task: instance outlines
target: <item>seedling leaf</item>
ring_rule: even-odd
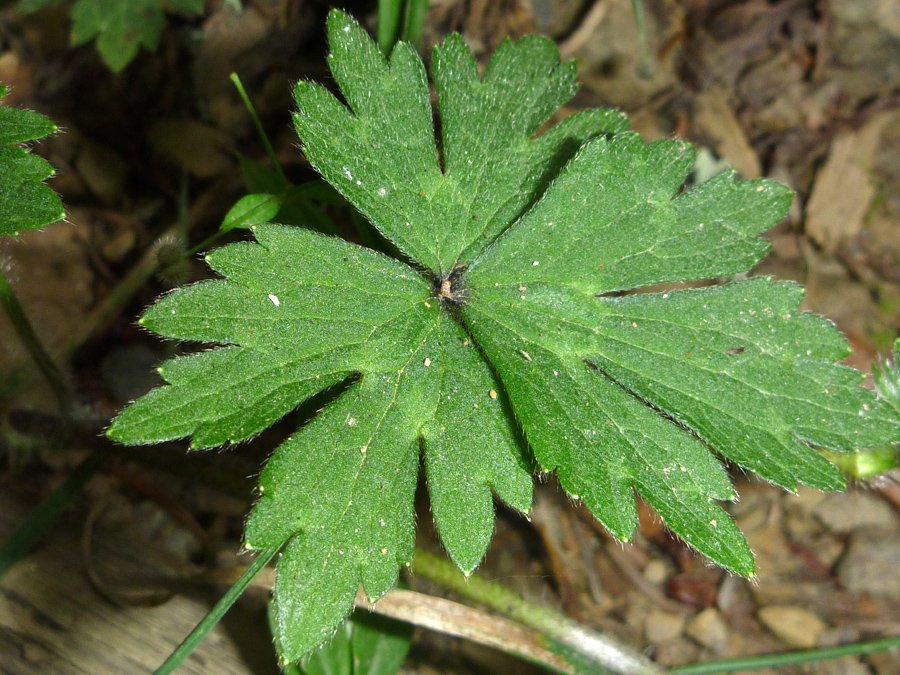
[[[98,51],[102,59],[112,71],[117,72],[125,68],[134,58],[142,46],[151,51],[157,49],[164,25],[165,17],[160,0],[77,0],[72,9],[72,46],[79,46],[96,38]],[[196,14],[203,11],[203,0],[169,0],[172,7],[179,11]]]
[[[143,325],[166,337],[225,345],[218,349],[176,359],[160,368],[169,385],[150,393],[120,414],[108,433],[129,444],[191,436],[195,448],[249,439],[318,391],[340,384],[346,390],[277,450],[261,476],[259,500],[246,525],[247,548],[275,548],[287,540],[276,583],[278,641],[286,659],[295,660],[325,640],[351,608],[359,583],[373,602],[391,587],[413,550],[413,497],[421,451],[437,528],[452,559],[467,573],[481,561],[493,528],[492,492],[521,512],[530,506],[532,468],[556,472],[567,493],[583,501],[613,535],[627,541],[637,525],[635,493],[647,500],[678,536],[726,569],[751,577],[753,556],[733,521],[717,502],[736,498],[721,457],[791,490],[800,482],[826,489],[842,487],[841,475],[810,444],[847,452],[899,439],[899,413],[859,385],[861,373],[834,364],[848,347],[831,323],[798,310],[801,288],[760,278],[701,289],[621,295],[662,282],[691,281],[747,272],[769,249],[757,236],[783,218],[792,199],[786,188],[767,180],[736,182],[729,172],[682,192],[694,152],[680,140],[645,144],[615,111],[582,111],[540,134],[543,124],[575,91],[573,64],[561,64],[552,41],[535,37],[501,44],[482,78],[462,38],[452,35],[436,47],[433,61],[441,124],[440,144],[436,143],[425,69],[412,47],[399,43],[387,60],[353,19],[335,10],[328,20],[331,70],[349,109],[322,85],[298,83],[296,126],[304,152],[315,168],[399,250],[404,261],[297,228],[260,223],[252,228],[258,242],[229,245],[207,256],[221,278],[169,294],[144,314]]]
[[[223,233],[238,227],[248,228],[254,225],[274,220],[281,208],[284,200],[280,194],[256,193],[244,196],[227,213],[220,228]]]

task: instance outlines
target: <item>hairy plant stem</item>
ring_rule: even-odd
[[[647,36],[647,32],[644,15],[643,0],[632,0],[635,23],[638,32],[639,40],[639,50],[640,58],[638,68],[638,72],[641,77],[645,79],[650,79],[653,75],[654,66],[650,54]]]
[[[20,339],[40,371],[50,385],[58,401],[62,414],[67,417],[71,415],[74,405],[74,398],[70,387],[64,375],[56,365],[36,334],[15,293],[2,271],[0,269],[0,301]]]
[[[598,633],[585,627],[553,609],[524,600],[517,593],[498,584],[476,576],[465,577],[449,559],[434,555],[416,548],[413,564],[413,572],[458,594],[487,606],[537,631],[556,642],[606,668],[622,675],[662,675],[666,671],[633,650],[609,637]]]
[[[407,3],[407,9],[406,24],[404,32],[403,39],[411,43],[419,50],[420,44],[424,28],[425,19],[429,4],[428,0],[409,0]]]

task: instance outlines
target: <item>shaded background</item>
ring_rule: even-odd
[[[325,64],[324,19],[332,4],[308,0],[207,1],[200,16],[168,12],[157,52],[142,51],[122,72],[110,72],[92,43],[72,49],[70,2],[24,15],[8,4],[0,13],[0,81],[12,89],[4,102],[49,115],[64,131],[34,146],[59,172],[49,183],[63,197],[68,221],[0,242],[0,259],[41,338],[67,369],[85,409],[81,427],[63,426],[51,392],[36,374],[3,315],[0,322],[0,536],[5,536],[93,449],[116,456],[89,484],[45,543],[16,567],[0,584],[0,671],[7,673],[141,673],[156,667],[212,604],[236,573],[241,530],[260,463],[297,422],[296,415],[252,442],[230,450],[186,457],[186,443],[117,451],[98,437],[118,408],[156,383],[153,365],[180,349],[139,331],[134,323],[142,308],[175,284],[209,275],[196,257],[181,266],[159,265],[159,253],[197,244],[215,232],[228,209],[246,192],[238,155],[265,162],[263,147],[228,74],[240,74],[288,176],[297,184],[315,177],[299,153],[290,123],[290,84],[303,77],[331,82]],[[900,7],[898,0],[647,1],[646,20],[651,61],[642,64],[632,5],[626,0],[432,0],[426,20],[422,54],[449,31],[460,31],[482,62],[504,37],[539,32],[556,39],[564,57],[577,59],[582,89],[558,117],[584,107],[619,106],[647,139],[681,136],[699,147],[697,178],[732,165],[745,177],[773,176],[797,193],[789,218],[767,234],[774,251],[755,272],[803,282],[808,289],[804,307],[835,320],[854,348],[848,363],[866,371],[877,354],[886,354],[900,331]],[[737,475],[742,500],[730,508],[758,555],[758,582],[748,583],[711,568],[671,538],[646,508],[635,544],[624,547],[607,537],[585,511],[568,503],[552,481],[539,487],[532,523],[501,510],[496,537],[480,572],[641,648],[665,665],[900,634],[900,519],[900,489],[888,480],[831,496],[804,490],[793,496]],[[253,588],[180,673],[277,673],[268,639],[263,590]],[[409,672],[498,673],[529,668],[480,647],[422,632],[407,665]],[[900,673],[897,656],[884,654],[782,670],[786,673]],[[426,504],[419,513],[419,544],[437,550]],[[374,29],[374,2],[338,3]],[[333,208],[330,214],[353,237],[349,214]],[[246,235],[238,230],[216,244]]]

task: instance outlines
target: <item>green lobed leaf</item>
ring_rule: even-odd
[[[352,622],[352,641],[354,675],[393,675],[397,673],[405,660],[411,645],[413,630],[411,625],[374,614],[364,614],[356,612]]]
[[[329,640],[303,659],[302,668],[303,675],[395,675],[403,664],[410,647],[413,629],[411,625],[374,614],[356,612]]]
[[[43,138],[56,131],[58,127],[43,115],[30,111],[0,106],[0,235],[15,235],[21,230],[35,229],[62,219],[65,215],[60,198],[42,182],[55,174],[51,165],[40,157],[33,155],[19,144]],[[0,84],[0,100],[6,95],[8,89]]]
[[[78,0],[72,9],[72,46],[79,46],[96,38],[98,51],[103,60],[112,71],[117,72],[123,69],[137,54],[141,46],[152,51],[156,49],[160,39],[164,23],[164,13],[158,0]]]
[[[281,202],[280,208],[267,220],[290,225],[306,226],[325,232],[334,233],[334,226],[312,202],[322,202],[335,205],[346,206],[346,201],[327,183],[321,179],[310,181],[296,186],[289,183],[283,174],[260,163],[238,155],[246,188],[249,193],[269,193],[276,196]]]
[[[324,644],[305,658],[302,665],[302,675],[354,675],[353,666],[353,658],[351,638],[354,626],[352,622],[348,620],[343,627],[338,629],[328,642]]]
[[[605,110],[579,113],[532,141],[533,134],[575,91],[575,63],[561,65],[553,42],[535,36],[516,43],[506,40],[492,59],[484,79],[478,79],[474,59],[460,36],[451,36],[435,49],[434,70],[444,129],[446,173],[442,173],[435,142],[426,73],[412,45],[398,43],[387,62],[364,30],[344,13],[333,12],[328,20],[332,72],[350,106],[350,111],[320,85],[300,81],[294,91],[299,109],[294,119],[304,152],[315,168],[410,258],[441,276],[482,249],[541,194],[552,177],[586,138],[626,129],[627,121],[621,113]]]
[[[593,294],[632,289],[661,282],[684,281],[733,274],[748,270],[770,249],[766,242],[756,237],[783,217],[792,200],[788,188],[769,180],[734,181],[733,172],[724,172],[673,199],[695,162],[693,149],[682,141],[666,140],[645,145],[637,134],[620,134],[609,140],[603,136],[586,143],[561,173],[543,199],[478,264],[492,272],[492,283],[526,284],[536,281],[555,282]]]
[[[224,346],[171,361],[160,369],[169,384],[131,405],[113,422],[109,436],[132,444],[191,436],[194,448],[248,439],[319,391],[342,382],[346,390],[277,450],[261,475],[258,501],[246,525],[247,548],[271,548],[287,540],[276,582],[278,640],[286,660],[295,660],[328,638],[352,606],[359,584],[373,601],[394,585],[400,565],[409,563],[413,545],[413,497],[421,452],[437,529],[452,559],[468,573],[483,557],[493,529],[493,494],[523,512],[530,506],[532,468],[556,472],[565,491],[584,502],[613,535],[627,541],[637,525],[635,494],[642,496],[683,540],[727,569],[751,577],[753,553],[721,503],[736,497],[721,460],[727,459],[791,490],[800,482],[830,490],[842,487],[841,475],[811,445],[847,452],[900,439],[899,413],[859,385],[861,373],[833,364],[847,354],[847,344],[828,321],[797,310],[803,292],[797,285],[754,279],[707,288],[621,296],[620,291],[746,272],[769,250],[758,235],[784,217],[792,196],[772,180],[736,181],[729,171],[683,192],[694,154],[684,142],[667,140],[645,145],[617,112],[586,110],[540,133],[547,120],[574,92],[574,66],[560,63],[552,41],[535,37],[502,44],[481,77],[462,38],[451,35],[435,48],[433,63],[441,125],[437,143],[424,68],[411,46],[400,44],[386,60],[368,35],[347,15],[334,10],[328,20],[331,70],[349,108],[319,84],[298,83],[296,126],[304,151],[315,168],[409,260],[402,262],[339,240],[284,226],[254,225],[257,242],[228,245],[207,257],[222,278],[175,291],[148,310],[141,323],[163,336]]]
[[[134,58],[142,46],[152,52],[157,48],[162,34],[165,18],[161,0],[77,0],[72,9],[72,46],[79,46],[96,38],[97,49],[103,60],[112,71],[117,72],[125,68]],[[203,0],[169,0],[169,4],[178,11],[190,14],[203,12]]]
[[[900,359],[900,338],[893,344],[893,353],[886,361],[873,363],[873,378],[878,392],[896,409],[900,410],[900,366],[898,366],[898,359]]]

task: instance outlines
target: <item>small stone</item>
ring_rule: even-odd
[[[660,611],[653,611],[646,617],[645,622],[644,630],[647,641],[654,644],[668,641],[677,637],[682,633],[685,623],[685,617],[677,614]]]
[[[831,494],[813,509],[813,513],[828,529],[838,533],[849,533],[862,528],[883,528],[887,529],[896,528],[897,521],[892,510],[888,504],[873,495],[860,491]]]
[[[822,648],[835,647],[846,644],[850,644],[860,642],[862,638],[860,629],[850,626],[828,628],[819,638],[817,646]]]
[[[866,656],[866,660],[871,666],[875,675],[896,675],[898,671],[897,660],[896,654],[891,651],[883,651],[870,654]]]
[[[803,485],[799,485],[796,494],[786,493],[783,496],[783,505],[787,508],[797,508],[806,513],[810,513],[829,497],[828,493],[812,488]]]
[[[679,637],[655,646],[653,654],[654,659],[659,665],[667,667],[676,667],[694,663],[698,660],[699,654],[699,649],[694,643],[682,637]]]
[[[819,666],[819,671],[824,675],[869,675],[872,671],[856,657],[851,656],[838,659],[824,661]]]
[[[854,593],[867,593],[878,596],[894,598],[900,598],[900,577],[897,573],[897,562],[900,558],[900,534],[877,531],[864,530],[854,534],[851,538],[848,550],[838,567],[838,579],[847,590]]]
[[[721,653],[726,645],[728,634],[727,627],[719,611],[715,608],[707,608],[698,613],[689,623],[686,630],[687,635],[703,646],[715,653]]]
[[[653,559],[647,563],[643,570],[643,577],[649,582],[655,585],[663,584],[669,576],[670,572],[669,568],[664,561],[657,559]]]
[[[826,624],[816,615],[806,610],[796,606],[770,605],[759,610],[758,617],[762,624],[784,643],[792,647],[803,649],[808,649],[817,646],[819,638],[827,628]]]

